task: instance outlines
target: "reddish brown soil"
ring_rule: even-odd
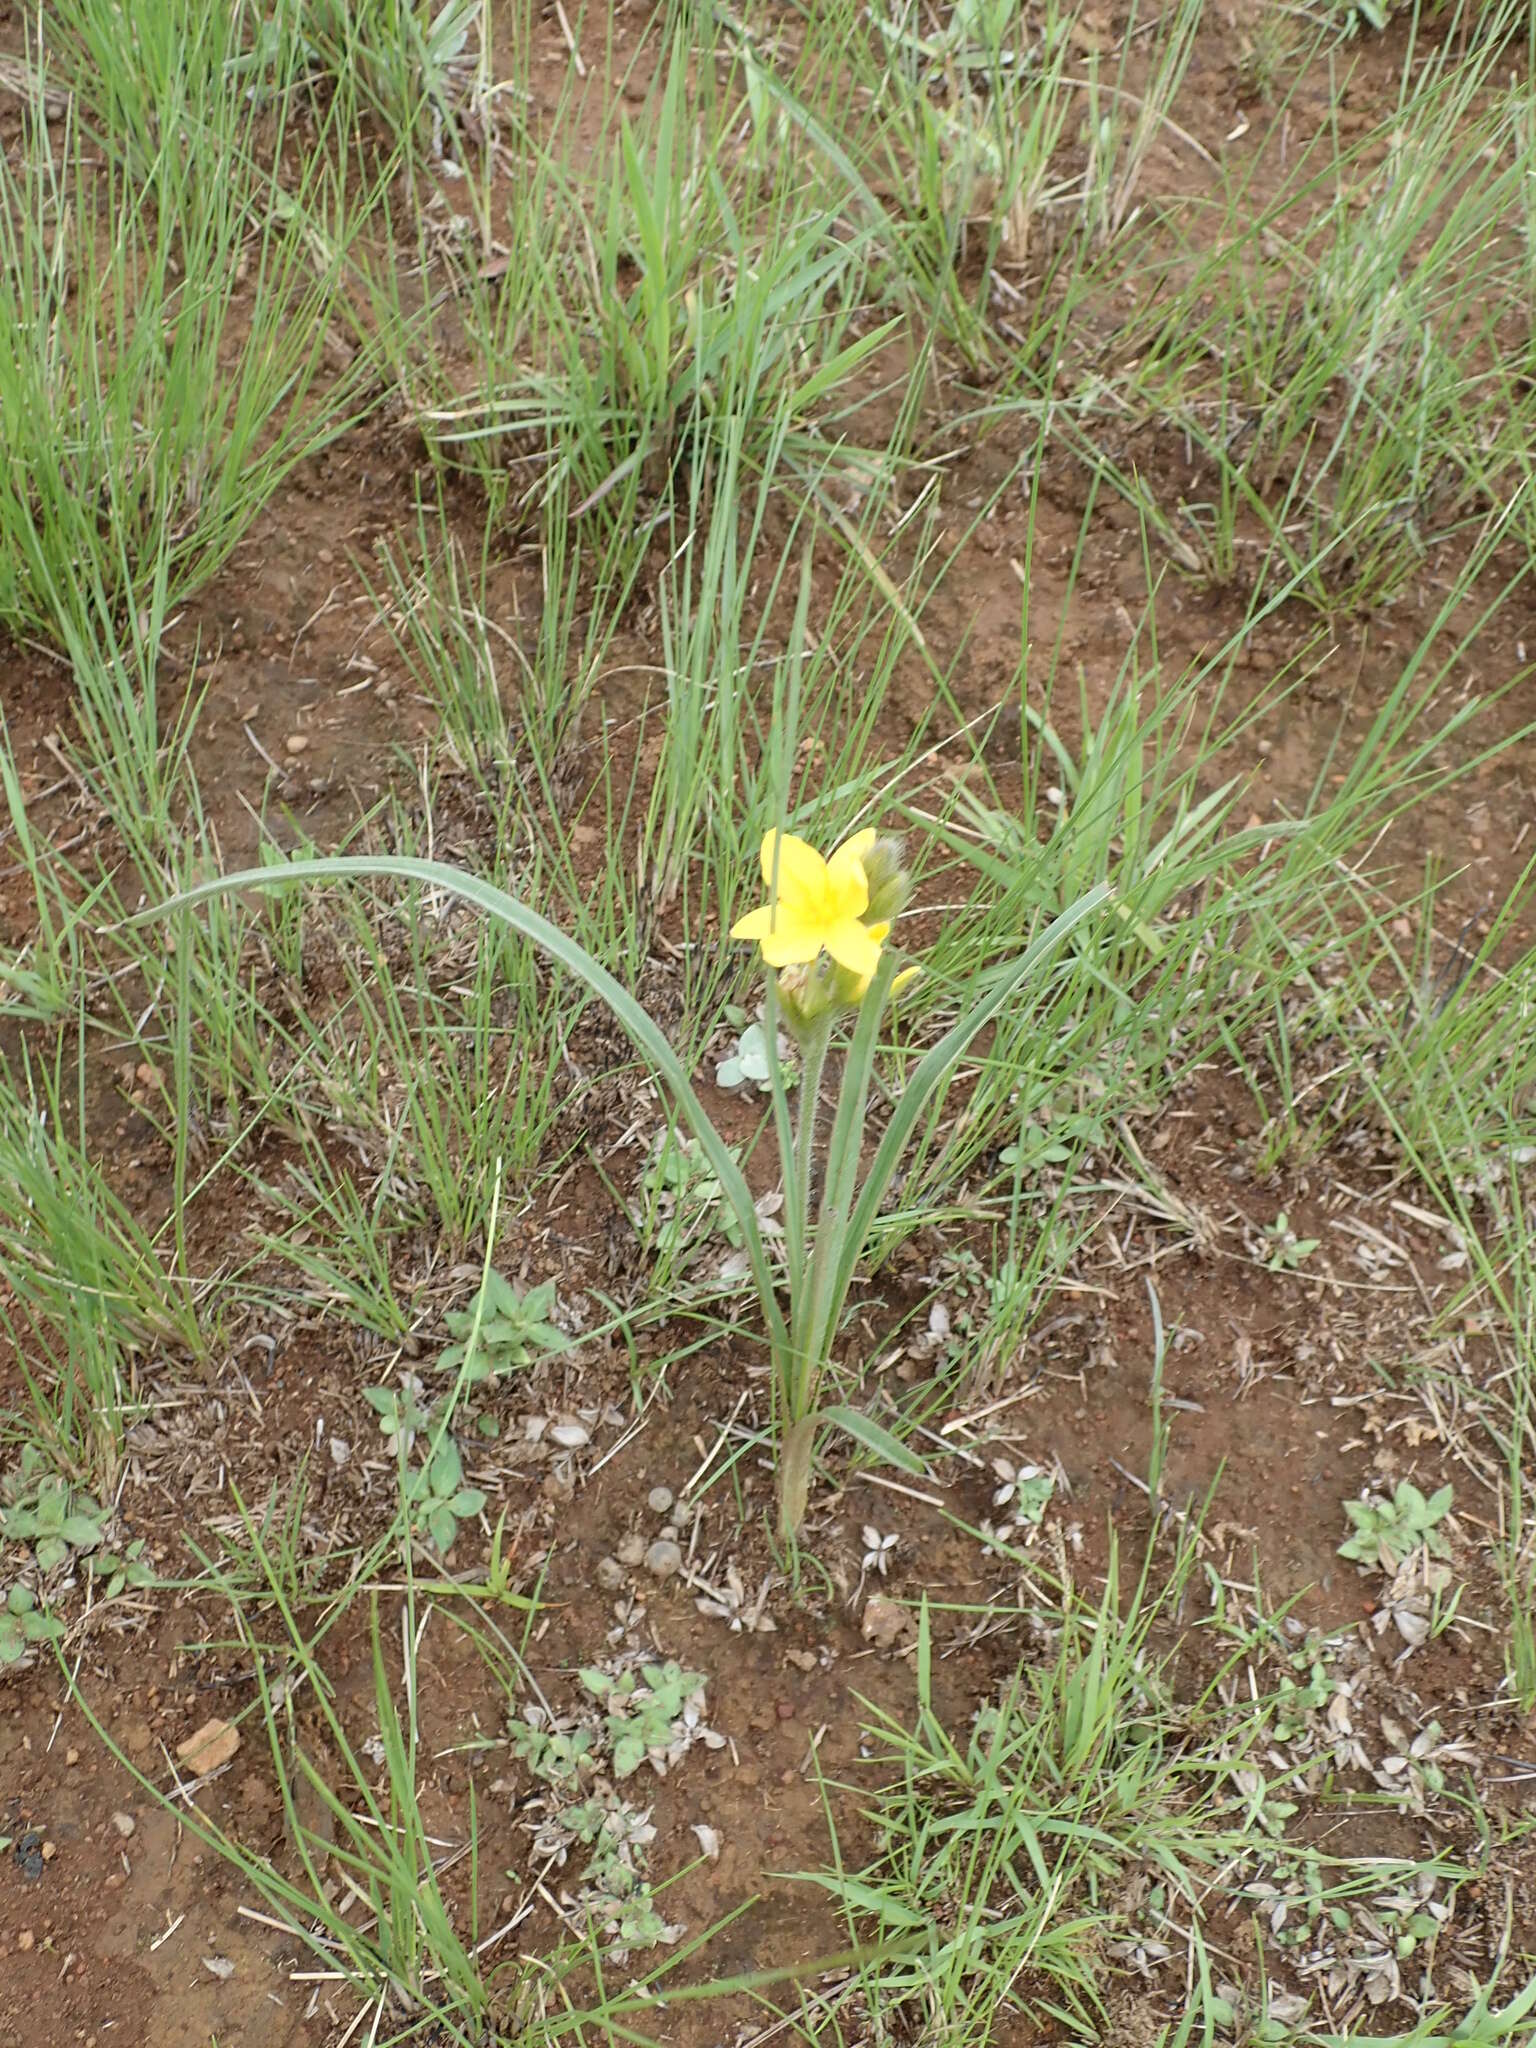
[[[529,1668],[553,1697],[619,1626],[708,1674],[711,1723],[732,1746],[693,1754],[658,1787],[656,1871],[665,1878],[695,1860],[695,1821],[718,1829],[718,1865],[700,1864],[671,1887],[664,1908],[693,1934],[742,1900],[762,1902],[736,1920],[690,1975],[725,1975],[823,1955],[844,1945],[825,1901],[779,1875],[827,1860],[820,1778],[861,1784],[859,1699],[903,1713],[914,1697],[907,1647],[873,1650],[859,1632],[862,1523],[901,1533],[884,1592],[935,1603],[942,1693],[955,1725],[1016,1664],[1023,1622],[973,1640],[969,1608],[1019,1606],[1018,1569],[985,1551],[947,1517],[973,1527],[990,1512],[990,1457],[1059,1459],[1070,1566],[1086,1586],[1105,1563],[1112,1516],[1128,1555],[1146,1539],[1152,1359],[1149,1278],[1170,1338],[1164,1499],[1175,1512],[1218,1490],[1207,1522],[1209,1556],[1312,1626],[1361,1628],[1385,1673],[1398,1644],[1372,1630],[1367,1581],[1339,1561],[1340,1503],[1367,1483],[1419,1475],[1427,1488],[1462,1456],[1411,1380],[1449,1282],[1436,1266],[1443,1240],[1399,1209],[1392,1161],[1360,1151],[1264,1179],[1248,1096],[1226,1072],[1197,1075],[1158,1130],[1139,1135],[1170,1191],[1199,1215],[1199,1250],[1168,1222],[1108,1197],[1073,1291],[1062,1294],[992,1385],[944,1389],[934,1426],[1015,1397],[937,1464],[926,1493],[948,1512],[862,1478],[817,1503],[809,1543],[831,1578],[797,1602],[778,1593],[773,1634],[736,1633],[697,1612],[693,1591],[633,1575],[645,1617],[634,1622],[630,1597],[601,1591],[594,1574],[626,1535],[650,1527],[645,1494],[682,1487],[748,1388],[751,1352],[696,1354],[651,1388],[641,1428],[588,1479],[621,1432],[601,1425],[570,1491],[538,1461],[487,1453],[492,1516],[507,1508],[522,1585],[543,1565],[547,1622],[528,1649]],[[356,2012],[345,1986],[294,1980],[315,1964],[274,1928],[247,1917],[252,1891],[106,1753],[47,1665],[0,1690],[0,2047],[294,2048],[339,2037]],[[169,637],[165,675],[207,687],[193,761],[225,855],[243,860],[257,843],[254,819],[287,806],[317,838],[338,838],[431,732],[394,662],[359,573],[378,536],[400,533],[422,453],[403,421],[352,435],[292,478]],[[193,1574],[184,1539],[216,1544],[236,1489],[253,1506],[284,1492],[324,1434],[363,1446],[375,1427],[360,1398],[368,1348],[344,1327],[287,1325],[264,1369],[259,1351],[213,1388],[156,1367],[164,1406],[121,1501],[167,1574]],[[165,1753],[210,1716],[232,1717],[256,1697],[249,1658],[206,1591],[125,1631],[83,1627],[69,1644],[83,1693],[112,1743],[148,1778],[169,1784]],[[504,1749],[457,1750],[471,1732],[499,1738],[506,1705],[443,1614],[433,1617],[420,1666],[426,1812],[447,1842],[467,1837],[471,1784],[480,1831],[481,1935],[498,1925],[528,1866]],[[1063,682],[1082,670],[1096,708],[1112,688],[1146,590],[1134,520],[1101,501],[1084,572],[1067,595],[1084,496],[1063,455],[1036,522],[1030,696],[1038,703],[1058,627]],[[1345,760],[1390,686],[1450,566],[1427,563],[1421,583],[1383,623],[1337,622],[1307,683],[1253,728],[1251,813],[1261,820],[1304,801],[1330,745]],[[923,630],[940,654],[966,646],[954,676],[960,711],[975,717],[1013,686],[1026,513],[1015,490],[963,544]],[[1462,868],[1457,900],[1475,916],[1501,901],[1531,850],[1536,754],[1517,745],[1419,813],[1398,850]],[[70,730],[70,679],[55,658],[28,648],[0,649],[0,695],[34,823],[83,866],[112,843],[112,820],[97,816],[49,743]],[[1405,1682],[1455,1733],[1480,1727],[1503,1672],[1495,1590],[1480,1579],[1469,1540],[1467,1620],[1408,1666]],[[525,1226],[548,1271],[578,1289],[603,1281],[616,1222],[595,1175],[577,1181],[556,1226],[535,1214]],[[280,1864],[285,1836],[271,1759],[255,1739],[198,1795],[200,1809]],[[750,1592],[775,1568],[763,1531],[769,1476],[749,1459],[740,1468],[743,1514],[726,1486],[707,1495],[697,1554],[734,1558]],[[1243,625],[1242,594],[1168,581],[1159,626],[1166,675],[1222,646]],[[306,1536],[320,1560],[378,1518],[362,1456],[310,1462]],[[165,1199],[163,1161],[146,1122],[104,1082],[103,1139],[147,1212]],[[1445,678],[1445,706],[1523,669],[1531,602],[1508,604],[1469,660]],[[1289,607],[1250,632],[1236,659],[1238,695],[1262,691],[1318,629],[1314,615]],[[344,1722],[360,1743],[374,1726],[367,1616],[355,1612],[326,1651]],[[1187,91],[1193,130],[1217,142],[1240,75],[1237,38],[1213,26]],[[1299,1274],[1264,1272],[1243,1247],[1281,1208],[1321,1249]],[[1001,488],[1013,457],[993,443],[956,465],[949,502],[980,509]],[[903,669],[882,734],[893,754],[928,711],[931,685],[915,664]],[[630,1410],[625,1360],[582,1355],[579,1402]],[[661,2039],[701,2044],[727,2040],[746,2010],[677,2012],[656,2024]],[[0,938],[17,943],[32,916],[30,886],[13,866],[0,869]],[[871,1852],[857,1794],[834,1794],[839,1836],[850,1866]],[[1477,1471],[1455,1463],[1458,1507],[1471,1529],[1496,1512]],[[536,601],[537,569],[508,544],[508,614]],[[1472,1386],[1493,1369],[1476,1332],[1451,1332],[1456,1368]],[[898,1274],[866,1304],[872,1331],[909,1305]],[[1355,88],[1373,106],[1402,40],[1388,39]],[[1364,1268],[1359,1225],[1399,1249],[1386,1266]],[[1505,1709],[1498,1745],[1528,1754],[1536,1735]],[[1177,497],[1177,462],[1155,447],[1136,455]],[[300,1740],[323,1763],[328,1741],[312,1711],[298,1713]],[[542,1906],[514,1937],[530,1954],[552,1933]],[[1496,715],[1514,732],[1533,714],[1528,684]],[[379,1627],[393,1660],[399,1595],[385,1595]],[[578,1397],[553,1374],[537,1392],[551,1411]],[[566,60],[553,20],[542,24],[550,66]],[[0,141],[9,151],[21,132],[0,98]],[[1365,1853],[1392,1843],[1393,1816],[1358,1847]],[[637,605],[639,659],[656,659]],[[445,1882],[467,1916],[462,1868]],[[1515,1945],[1536,1939],[1519,1904]]]

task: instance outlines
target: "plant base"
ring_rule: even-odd
[[[812,1469],[812,1457],[816,1434],[816,1416],[801,1417],[787,1427],[782,1441],[778,1478],[780,1538],[787,1546],[795,1543],[806,1512]]]

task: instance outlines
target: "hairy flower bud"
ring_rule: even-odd
[[[904,865],[904,843],[896,835],[881,835],[862,861],[870,897],[862,919],[867,925],[882,924],[889,926],[906,906],[912,894],[912,880]]]

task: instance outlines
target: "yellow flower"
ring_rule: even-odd
[[[836,964],[861,979],[866,988],[878,965],[881,945],[890,924],[866,925],[862,920],[869,904],[869,887],[863,861],[876,845],[877,833],[867,828],[846,841],[826,860],[796,835],[768,831],[761,844],[761,868],[773,900],[736,921],[730,936],[759,942],[765,963],[776,968],[810,964],[825,951]]]
[[[913,965],[898,972],[893,979],[890,989],[890,996],[893,1000],[899,992],[919,978],[922,972],[921,967]],[[854,1004],[861,1002],[868,991],[872,979],[872,975],[863,975],[856,978],[848,990],[849,1000]],[[892,927],[889,922],[873,924],[868,928],[871,936],[883,942]]]

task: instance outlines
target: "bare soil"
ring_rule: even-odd
[[[1138,1140],[1171,1198],[1161,1212],[1113,1191],[1073,1280],[985,1387],[952,1387],[934,1417],[961,1455],[905,1494],[861,1476],[817,1505],[809,1538],[829,1577],[796,1601],[780,1581],[763,1530],[771,1476],[749,1459],[682,1532],[689,1572],[658,1584],[640,1567],[611,1589],[598,1576],[628,1535],[657,1533],[648,1491],[682,1488],[758,1379],[751,1349],[698,1352],[634,1415],[626,1359],[591,1355],[522,1389],[472,1476],[507,1513],[520,1581],[546,1604],[527,1659],[552,1697],[603,1647],[651,1647],[707,1674],[710,1722],[726,1746],[693,1752],[655,1792],[656,1853],[668,1914],[692,1931],[755,1896],[693,1972],[721,1976],[835,1952],[846,1935],[819,1892],[778,1875],[825,1861],[829,1796],[848,1864],[869,1853],[860,1732],[873,1707],[903,1714],[913,1702],[910,1634],[881,1649],[864,1639],[863,1524],[901,1535],[880,1593],[933,1602],[943,1694],[958,1730],[1027,1644],[1020,1573],[969,1534],[990,1514],[994,1455],[1060,1465],[1050,1542],[1085,1584],[1105,1567],[1111,1516],[1128,1551],[1150,1532],[1151,1280],[1171,1342],[1163,1392],[1172,1438],[1163,1495],[1175,1512],[1214,1493],[1205,1539],[1214,1565],[1322,1631],[1356,1630],[1382,1694],[1492,1752],[1530,1756],[1536,1733],[1492,1701],[1503,1677],[1498,1590],[1479,1575],[1475,1535],[1498,1514],[1445,1387],[1478,1388],[1494,1364],[1476,1324],[1429,1335],[1447,1289],[1443,1238],[1414,1214],[1395,1159],[1360,1145],[1264,1176],[1252,1106],[1236,1079],[1210,1069]],[[355,2008],[254,1906],[249,1887],[150,1799],[40,1665],[0,1694],[0,2047],[302,2048],[343,2037]],[[406,528],[422,450],[406,420],[363,428],[295,475],[170,635],[161,678],[173,717],[178,677],[208,690],[192,758],[229,860],[252,853],[259,819],[288,806],[307,833],[336,840],[430,737],[434,720],[400,674],[360,575],[376,539]],[[289,1493],[307,1459],[309,1551],[319,1561],[379,1521],[388,1471],[360,1390],[373,1371],[368,1341],[323,1315],[278,1321],[271,1353],[250,1351],[210,1384],[156,1360],[120,1508],[167,1574],[193,1575],[187,1542],[214,1547],[235,1506]],[[255,1698],[253,1669],[215,1602],[194,1594],[71,1635],[83,1695],[113,1748],[162,1786],[177,1745],[209,1717],[232,1718]],[[464,1749],[473,1736],[502,1737],[506,1714],[472,1649],[439,1613],[420,1666],[429,1810],[445,1843],[464,1842],[475,1789],[483,1935],[528,1903],[527,1783],[502,1748]],[[1419,585],[1384,621],[1337,622],[1311,678],[1254,726],[1250,805],[1261,820],[1303,804],[1334,742],[1347,760],[1451,572],[1430,560]],[[1126,509],[1100,498],[1084,571],[1066,596],[1084,498],[1064,456],[1037,519],[1030,620],[1042,676],[1059,628],[1063,675],[1082,670],[1093,706],[1107,699],[1146,594],[1140,534]],[[1404,1664],[1360,1574],[1337,1558],[1343,1499],[1400,1477],[1456,1481],[1466,1593],[1459,1623]],[[1015,674],[1026,508],[1013,492],[960,547],[959,508],[985,505],[1016,451],[983,444],[951,470],[958,554],[923,626],[936,648],[966,646],[956,690],[967,717],[996,706]],[[1467,918],[1486,916],[1525,864],[1536,807],[1536,754],[1514,746],[1415,819],[1405,857],[1431,850],[1455,869]],[[38,830],[85,866],[114,836],[59,757],[72,720],[70,675],[48,652],[0,648],[0,698]],[[623,1223],[596,1175],[583,1171],[521,1223],[529,1271],[577,1292],[605,1279]],[[273,1767],[250,1722],[236,1759],[194,1796],[257,1854],[291,1855]],[[99,1131],[122,1186],[155,1215],[167,1197],[167,1164],[142,1105],[104,1070]],[[1180,583],[1171,569],[1160,609],[1162,660],[1170,675],[1241,628],[1243,595]],[[1240,88],[1239,36],[1214,27],[1193,68],[1183,119],[1214,148]],[[363,1742],[375,1717],[367,1615],[355,1613],[326,1649],[343,1716]],[[1497,686],[1536,641],[1536,621],[1511,603],[1444,691]],[[1298,605],[1248,635],[1237,666],[1257,695],[1318,623]],[[862,1304],[872,1360],[921,1288],[921,1245]],[[563,1460],[522,1445],[522,1415],[540,1407],[595,1416],[591,1447]],[[732,1628],[695,1604],[733,1565],[750,1599],[768,1579],[771,1633]],[[1246,1246],[1282,1208],[1320,1251],[1297,1273],[1268,1272]],[[680,2009],[660,2026],[677,2043],[729,2042],[747,2010]],[[914,666],[898,679],[884,735],[893,753],[929,709],[929,684]],[[504,575],[508,620],[537,618],[538,564],[509,537]],[[1416,1823],[1387,1812],[1353,1823],[1356,1853],[1392,1853],[1423,1837]],[[0,864],[0,939],[23,942],[33,910],[26,875]],[[1354,98],[1379,113],[1403,47],[1393,34],[1357,76]],[[1536,1948],[1536,1865],[1516,1859],[1512,1949]],[[1133,451],[1171,502],[1186,483],[1175,450]],[[538,1899],[506,1945],[536,1954],[555,1929]],[[641,661],[661,658],[643,593],[628,623]],[[384,1595],[378,1621],[389,1658],[399,1637],[399,1596]],[[979,1634],[972,1615],[989,1604],[1019,1619]],[[719,1832],[719,1862],[700,1861],[694,1824]],[[1515,1814],[1528,1807],[1536,1772],[1500,1795]],[[1536,710],[1527,694],[1500,711],[1514,731]],[[15,152],[21,131],[0,99],[0,144]],[[325,1731],[300,1715],[299,1737],[325,1758]],[[444,1880],[467,1911],[467,1869]],[[0,1394],[22,1400],[12,1360]],[[546,60],[566,59],[552,19]],[[1296,104],[1322,118],[1321,87]],[[1432,1342],[1445,1373],[1420,1374]]]

